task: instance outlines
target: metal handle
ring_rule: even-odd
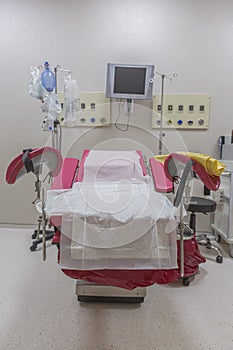
[[[184,277],[184,230],[183,213],[183,206],[181,203],[180,208],[180,276],[183,277]]]
[[[46,259],[46,233],[47,219],[45,209],[45,190],[43,186],[42,191],[42,241],[43,257],[43,261],[47,260]]]

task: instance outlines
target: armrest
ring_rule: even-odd
[[[54,180],[52,187],[51,185],[51,190],[60,189],[66,189],[71,188],[74,180],[79,162],[79,160],[74,158],[65,158],[63,161],[62,168],[59,174]]]
[[[166,193],[172,192],[173,190],[173,181],[172,181],[169,179],[167,177],[164,170],[164,164],[153,158],[150,158],[149,161],[153,179],[156,191]]]
[[[65,158],[63,161],[62,168],[59,174],[54,180],[52,187],[51,185],[51,190],[60,189],[67,189],[71,188],[76,175],[77,167],[78,169],[79,160],[74,158]],[[61,226],[62,218],[61,216],[53,216],[49,218],[52,225],[57,227]],[[60,238],[60,233],[58,230],[54,236],[53,243],[55,243],[59,242]]]

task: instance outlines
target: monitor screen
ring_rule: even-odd
[[[145,92],[146,70],[146,68],[121,67],[115,67],[114,91],[114,93],[138,94],[144,94]]]
[[[153,82],[154,70],[154,65],[133,65],[115,64],[109,63],[107,71],[107,83],[106,96],[112,98],[137,99],[152,99]]]

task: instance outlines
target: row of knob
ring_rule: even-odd
[[[201,117],[198,121],[198,125],[201,126],[203,126],[205,122],[206,121],[202,118]],[[182,119],[178,119],[176,122],[176,124],[180,126],[184,124],[184,121]],[[187,122],[188,125],[191,126],[195,123],[194,122],[192,119],[189,119]],[[173,120],[172,119],[168,119],[167,122],[168,126],[169,125],[173,124]],[[160,124],[160,120],[158,118],[157,122],[158,126]]]
[[[92,117],[93,118],[89,118],[91,119],[89,120],[92,124],[96,123],[97,119],[96,121],[96,118]],[[88,120],[85,118],[81,118],[80,121],[83,125],[84,123],[88,122]],[[100,119],[100,123],[103,124],[107,123],[106,122],[106,117],[105,119],[104,117]]]

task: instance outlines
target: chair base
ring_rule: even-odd
[[[222,263],[223,261],[223,256],[219,248],[212,244],[210,239],[206,234],[196,235],[196,239],[199,245],[204,246],[208,249],[212,249],[216,251],[219,254],[216,257],[216,262],[218,263]]]
[[[42,244],[43,240],[42,234],[42,230],[41,229],[38,234],[38,231],[39,230],[35,230],[32,236],[32,239],[39,237],[33,241],[31,247],[30,245],[30,250],[33,251],[35,251],[36,250],[38,245],[41,244]],[[45,240],[47,241],[52,240],[52,239],[54,235],[54,231],[52,230],[46,230],[46,236]]]

